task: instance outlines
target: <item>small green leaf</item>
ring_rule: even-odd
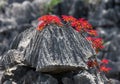
[[[60,0],[51,0],[51,3],[50,1],[49,6],[53,7],[54,6],[60,3],[62,1]]]
[[[61,0],[51,0],[50,3],[46,4],[45,5],[45,13],[47,14],[48,13],[52,13],[53,9],[53,7],[63,1]]]

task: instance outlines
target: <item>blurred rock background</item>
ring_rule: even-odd
[[[112,69],[109,74],[108,72],[106,75],[109,79],[110,78],[113,83],[114,84],[119,84],[120,78],[120,0],[61,0],[58,4],[53,7],[51,7],[52,13],[60,16],[61,14],[71,15],[77,18],[82,17],[88,19],[88,20],[99,33],[99,36],[103,38],[104,40],[105,49],[98,54],[98,58],[103,59],[101,58],[106,58],[110,60],[110,64],[108,66],[112,68]],[[48,5],[48,8],[46,6],[52,1],[50,0],[0,0],[0,55],[4,54],[10,47],[10,45],[15,36],[16,36],[21,32],[28,28],[33,27],[35,27],[36,29],[37,23],[37,18],[41,16],[42,15],[46,14],[46,10],[48,10],[49,7]]]

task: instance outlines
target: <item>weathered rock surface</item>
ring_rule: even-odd
[[[94,50],[88,40],[83,35],[79,33],[69,26],[61,27],[54,25],[49,25],[42,30],[43,31],[38,31],[32,28],[28,29],[21,33],[20,34],[14,41],[12,45],[10,50],[5,54],[2,57],[1,63],[5,68],[4,74],[3,72],[2,74],[1,83],[4,84],[105,84],[107,83],[107,79],[103,76],[100,74],[96,72],[96,69],[92,70],[93,69],[89,70],[86,63],[88,60],[88,58],[94,58]]]
[[[101,0],[101,1],[98,7],[96,7],[96,10],[94,12],[90,13],[89,17],[89,21],[93,24],[93,26],[106,28],[107,27],[112,27],[116,26],[120,27],[119,23],[120,15],[120,6],[118,1],[116,0]]]
[[[24,59],[25,59],[25,63],[32,66],[32,67],[36,68],[37,71],[40,71],[38,70],[45,72],[54,71],[60,70],[58,71],[69,69],[67,70],[83,67],[81,68],[86,68],[86,66],[87,66],[85,62],[89,59],[88,58],[93,56],[94,54],[95,56],[94,49],[92,49],[91,44],[80,34],[73,29],[69,27],[65,28],[66,27],[59,27],[55,25],[51,26],[47,26],[44,30],[40,31],[42,32],[38,31],[34,32],[37,34],[33,34],[32,38],[29,43],[25,50]]]
[[[7,0],[9,1],[2,0],[7,3],[0,11],[0,55],[4,54],[9,48],[9,46],[11,42],[14,38],[17,35],[21,32],[25,30],[33,25],[35,27],[38,25],[35,23],[37,23],[36,19],[41,15],[43,14],[44,4],[47,1],[45,0],[31,0],[33,1],[25,0]],[[1,0],[0,3],[2,2]],[[11,4],[7,4],[9,3]],[[19,2],[21,3],[18,3]]]
[[[10,49],[16,49],[20,51],[20,52],[24,52],[26,48],[28,45],[29,43],[30,45],[30,41],[36,33],[37,31],[36,32],[35,28],[28,28],[30,29],[26,29],[26,30],[22,32],[17,36],[16,37],[11,44]]]
[[[106,83],[100,76],[100,74],[97,78],[94,74],[92,74],[86,71],[82,71],[75,73],[77,72],[70,72],[58,74],[49,74],[36,72],[34,69],[27,67],[18,66],[18,67],[15,68],[15,67],[10,70],[10,72],[6,73],[8,72],[4,73],[4,76],[2,78],[2,83],[7,84],[9,83],[7,82],[12,82],[9,84],[15,84],[13,83],[18,84],[108,84],[106,80]],[[18,73],[19,72],[21,73]]]
[[[14,50],[9,50],[8,52],[4,54],[0,61],[0,65],[2,69],[3,68],[7,69],[14,66],[18,64],[23,64],[21,63],[23,59],[23,55],[20,51]]]
[[[42,31],[41,32],[36,30],[32,28],[26,30],[17,36],[17,37],[12,44],[11,49],[16,49],[20,52],[24,54],[24,58],[20,53],[21,56],[15,56],[17,55],[13,53],[17,51],[12,52],[12,50],[3,56],[2,60],[3,64],[2,62],[3,65],[7,65],[7,63],[11,63],[10,64],[15,61],[22,60],[22,64],[23,63],[26,65],[28,65],[34,68],[36,68],[37,71],[47,72],[51,72],[55,73],[56,72],[60,72],[70,70],[80,70],[83,68],[87,68],[86,62],[88,61],[88,58],[92,57],[96,54],[95,53],[94,49],[92,49],[91,45],[82,34],[80,34],[70,27],[68,26],[67,28],[63,27],[59,27],[55,25],[51,26],[48,26]],[[18,59],[14,59],[14,56],[18,57],[22,57]],[[12,56],[9,56],[9,54],[12,54]],[[10,59],[11,57],[11,61]]]

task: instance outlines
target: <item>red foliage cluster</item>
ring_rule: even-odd
[[[90,68],[97,67],[95,66],[99,67],[99,70],[103,72],[107,73],[112,69],[108,67],[106,67],[106,63],[107,65],[109,61],[106,59],[101,60],[101,62],[99,65],[98,62],[95,60],[89,60],[87,63],[88,67]]]
[[[72,16],[70,16],[62,15],[62,19],[66,22],[68,22],[72,25],[71,26],[75,28],[75,31],[76,29],[79,33],[82,29],[83,30],[88,32],[88,30],[92,29],[92,25],[91,24],[90,25],[88,21],[83,18],[81,18],[77,19]],[[95,35],[97,34],[94,34],[90,31],[89,30],[89,34]],[[91,32],[91,33],[90,34],[90,32]]]
[[[98,66],[98,62],[95,60],[89,60],[87,63],[88,67],[93,67]]]
[[[88,34],[92,36],[98,36],[98,34],[96,30],[88,30]]]
[[[88,29],[92,29],[92,25],[86,20],[83,18],[79,18],[78,20],[81,24],[83,28]]]
[[[56,25],[62,26],[62,24],[60,18],[54,15],[45,15],[43,16],[39,18],[38,17],[38,21],[40,21],[40,23],[37,28],[37,30],[42,30],[46,25],[50,24],[54,23],[52,24],[58,24]]]
[[[111,69],[112,68],[106,67],[106,64],[108,64],[109,60],[105,59],[103,59],[102,61],[101,59],[100,70],[100,71],[108,73]]]
[[[92,42],[93,49],[94,47],[96,51],[100,50],[104,48],[103,43],[103,42],[102,38],[89,37],[86,38]]]
[[[111,68],[104,66],[100,66],[100,71],[108,73],[111,69]]]
[[[76,29],[79,33],[82,29],[82,26],[78,20],[71,22],[71,26],[75,28],[75,31]]]
[[[72,16],[62,15],[62,19],[66,22],[72,22],[78,20]]]
[[[92,28],[91,24],[88,24],[90,23],[86,20],[82,18],[77,19],[72,16],[62,15],[62,19],[66,22],[69,22],[73,28],[76,28],[74,29],[80,32],[82,30],[86,31],[86,33],[87,31],[89,35],[93,36],[97,36],[97,32],[94,30],[92,30]],[[60,26],[62,25],[60,18],[54,15],[45,15],[39,18],[38,19],[38,20],[40,23],[37,28],[37,30],[41,30],[47,25],[52,23],[56,24]]]
[[[104,58],[104,59],[101,60],[102,64],[108,64],[109,60],[108,60]]]
[[[87,63],[88,67],[94,67],[98,66],[100,71],[107,73],[112,69],[108,67],[106,67],[106,63],[107,65],[109,61],[107,59],[103,59],[103,61],[102,59],[100,64],[99,62],[99,66],[96,60],[92,61],[90,59]],[[94,47],[96,51],[97,52],[102,49],[104,48],[102,38],[90,37],[90,36],[86,38],[92,42],[93,49]]]

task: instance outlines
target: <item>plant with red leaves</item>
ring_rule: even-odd
[[[100,66],[100,71],[107,73],[111,70],[111,68],[104,66]]]
[[[51,24],[55,24],[59,26],[63,26],[62,25],[60,18],[54,15],[45,15],[43,16],[39,18],[38,17],[38,21],[40,21],[40,23],[37,28],[37,30],[41,30],[40,31],[47,25]]]
[[[88,67],[90,68],[99,67],[99,71],[107,73],[112,69],[110,67],[106,67],[106,63],[107,65],[109,61],[107,59],[103,59],[103,61],[102,59],[100,64],[98,64],[97,60],[89,60],[87,63]]]
[[[62,15],[62,19],[66,22],[72,22],[78,20],[72,16]]]
[[[88,30],[87,33],[92,36],[98,36],[98,34],[96,30]]]
[[[88,31],[88,29],[92,29],[92,25],[91,24],[90,25],[88,21],[83,18],[81,18],[77,19],[72,16],[70,16],[62,15],[62,19],[66,22],[71,24],[72,27],[75,27],[73,28],[79,32],[82,30],[85,30],[86,32],[86,28]]]
[[[105,59],[103,59],[100,61],[104,64],[108,64],[109,60],[104,58]]]
[[[78,20],[81,24],[82,28],[87,29],[92,29],[92,25],[86,20],[83,18],[79,18]]]
[[[101,60],[100,69],[100,71],[108,73],[111,69],[112,68],[106,67],[106,64],[108,64],[109,60],[108,60],[104,58],[104,59]]]
[[[91,67],[89,68],[94,67],[98,66],[98,64],[97,60],[89,60],[87,63],[88,67]]]
[[[103,42],[102,38],[97,38],[91,37],[87,37],[88,40],[92,42],[93,49],[94,47],[96,50],[100,50],[104,48],[103,43]]]
[[[40,31],[44,29],[43,28],[47,25],[45,22],[41,21],[38,26],[37,29],[38,30]]]
[[[75,28],[76,31],[80,32],[83,28],[81,25],[81,23],[77,20],[72,22],[71,21],[71,25],[74,29]]]
[[[60,25],[61,25],[61,21],[60,18],[54,15],[45,15],[37,19],[40,21],[43,21],[47,23],[47,24],[54,23]]]
[[[110,67],[106,67],[106,64],[108,64],[109,60],[105,59],[102,59],[101,61],[102,62],[98,64],[97,60],[89,60],[87,63],[88,67],[90,68],[99,67],[99,71],[107,73],[112,69]]]
[[[89,24],[87,20],[83,19],[84,18],[77,19],[72,16],[62,15],[62,19],[66,22],[70,23],[73,28],[79,32],[82,30],[87,31],[85,32],[89,32],[87,33],[94,36],[97,36],[97,32],[94,30],[92,30],[92,28],[91,24]],[[54,15],[45,15],[39,18],[38,19],[38,20],[40,23],[37,28],[37,30],[42,30],[46,25],[51,24],[56,24],[60,26],[62,26],[62,22],[61,22],[60,18]]]

